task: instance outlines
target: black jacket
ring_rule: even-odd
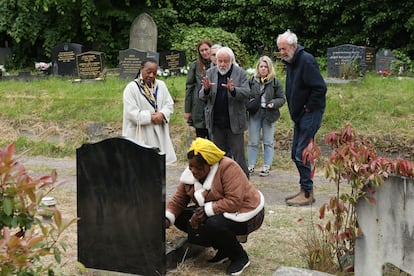
[[[298,45],[295,53],[291,62],[283,61],[286,65],[286,98],[291,118],[294,122],[298,122],[304,113],[306,107],[309,111],[324,110],[326,105],[326,96],[327,88],[324,80],[320,73],[319,68],[314,57],[310,53],[306,52],[302,46]]]

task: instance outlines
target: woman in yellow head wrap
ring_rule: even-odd
[[[167,205],[166,212],[166,228],[173,224],[181,230],[188,233],[189,242],[207,247],[211,246],[217,249],[217,254],[208,262],[213,263],[221,263],[227,260],[231,261],[226,272],[231,275],[239,275],[250,263],[248,256],[236,236],[247,235],[261,226],[264,218],[264,196],[250,182],[239,164],[232,159],[224,156],[225,153],[209,140],[198,137],[192,144],[187,153],[188,163],[188,168],[182,173],[176,193]],[[189,205],[190,201],[194,204]]]

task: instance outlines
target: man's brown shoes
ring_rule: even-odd
[[[310,205],[315,202],[314,196],[313,195],[313,191],[309,192],[307,192],[302,189],[301,188],[300,192],[294,195],[286,197],[285,200],[287,205],[290,206],[305,206]]]

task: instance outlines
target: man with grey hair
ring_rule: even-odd
[[[202,81],[202,87],[199,93],[200,99],[206,101],[205,114],[206,124],[213,142],[222,150],[226,151],[227,145],[230,145],[234,159],[241,167],[249,179],[249,174],[244,149],[244,133],[247,129],[247,120],[245,102],[248,99],[250,92],[248,81],[245,71],[235,63],[235,59],[233,51],[228,47],[222,47],[216,52],[217,61],[217,65],[207,70],[206,75]]]
[[[219,49],[222,48],[222,45],[218,44],[215,44],[211,46],[210,51],[210,59],[213,64],[210,66],[215,66],[217,63],[217,59],[216,54]]]
[[[315,59],[310,53],[306,52],[302,46],[297,44],[297,36],[289,30],[277,37],[277,44],[283,61],[286,65],[286,98],[288,105],[290,116],[294,123],[294,131],[292,143],[291,156],[298,170],[300,177],[300,192],[285,198],[287,205],[292,206],[300,206],[309,205],[314,202],[313,184],[310,161],[305,163],[301,160],[303,151],[314,138],[321,125],[323,113],[325,109],[327,88],[324,80],[320,73],[318,65]]]

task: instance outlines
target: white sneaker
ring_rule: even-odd
[[[265,177],[269,175],[270,173],[270,166],[268,165],[264,165],[262,170],[261,171],[259,175],[262,177]]]

